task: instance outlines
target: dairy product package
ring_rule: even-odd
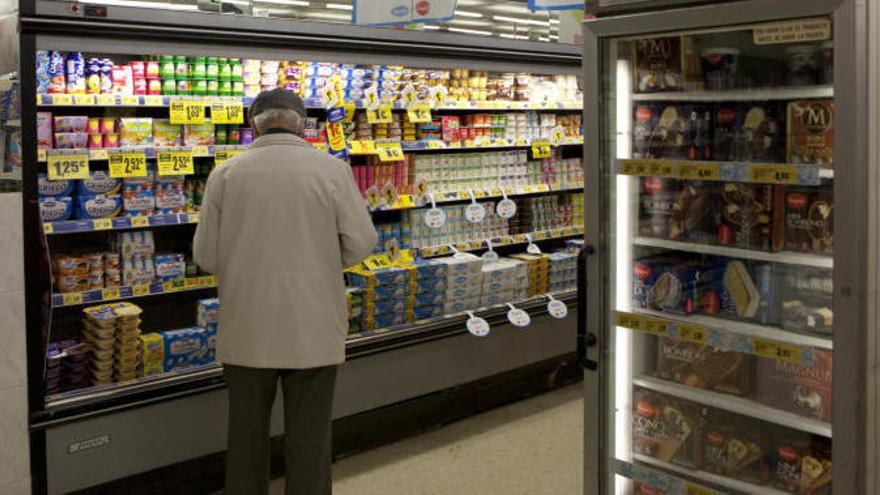
[[[48,149],[53,147],[53,137],[52,116],[51,112],[37,112],[37,145],[38,149]]]
[[[57,133],[88,133],[88,127],[89,117],[85,116],[56,116],[54,119],[54,131]]]
[[[154,190],[145,190],[139,187],[132,187],[128,184],[125,184],[122,196],[125,214],[129,216],[140,216],[153,214],[156,206]]]
[[[71,197],[67,196],[56,196],[58,197],[42,198],[39,199],[40,212],[42,221],[47,222],[67,220],[71,217],[73,210],[73,202]]]
[[[124,258],[122,264],[122,277],[124,285],[131,285],[150,284],[155,281],[155,271],[153,259],[151,255],[137,255]]]
[[[171,124],[169,120],[165,119],[154,119],[152,127],[152,136],[154,146],[165,147],[170,147],[181,146],[183,141],[183,129],[181,125],[177,124]]]
[[[155,255],[154,259],[156,280],[160,282],[165,282],[184,278],[186,271],[185,255],[181,253],[161,253]]]
[[[183,126],[183,142],[185,146],[207,146],[215,144],[215,126],[211,123],[206,123],[204,124],[187,124]]]
[[[120,195],[116,194],[110,195],[82,195],[76,197],[75,210],[75,218],[80,219],[94,219],[111,218],[119,215],[122,209],[122,200]]]
[[[137,230],[135,231],[120,232],[115,239],[115,250],[119,252],[123,257],[134,256],[152,255],[155,251],[155,244],[152,230]]]
[[[121,146],[148,146],[153,144],[153,118],[119,118],[119,137]]]
[[[204,330],[198,327],[190,327],[181,329],[162,332],[162,337],[164,342],[163,353],[164,362],[163,371],[168,372],[197,365],[204,360],[207,353],[207,344]]]
[[[47,174],[43,173],[38,173],[38,196],[43,197],[68,196],[74,191],[74,181],[68,180],[49,180]]]
[[[219,298],[211,298],[207,299],[198,300],[197,313],[197,325],[201,327],[208,327],[209,325],[218,323]]]
[[[122,179],[111,177],[108,172],[102,171],[89,171],[89,179],[83,179],[76,182],[76,190],[78,194],[84,195],[107,194],[115,194],[119,192],[122,186]]]

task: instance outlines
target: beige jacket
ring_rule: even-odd
[[[377,236],[365,203],[357,188],[348,164],[314,148],[304,140],[291,134],[273,134],[259,137],[248,150],[217,167],[208,178],[193,249],[195,263],[218,276],[220,302],[217,358],[222,363],[259,368],[299,369],[342,363],[345,358],[345,339],[348,329],[343,268],[357,263],[370,254],[377,242]]]

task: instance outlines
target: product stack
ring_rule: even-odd
[[[551,269],[551,255],[541,254],[521,253],[512,255],[511,257],[524,262],[527,266],[528,281],[527,296],[530,297],[541,295],[548,293],[550,289],[549,285],[549,281]]]
[[[361,290],[363,298],[363,312],[361,318],[361,329],[369,330],[402,324],[407,321],[408,298],[411,293],[411,279],[409,269],[401,267],[393,266],[378,270],[369,270],[358,268],[348,271],[348,280],[350,285]]]
[[[508,220],[502,218],[495,213],[495,201],[479,201],[485,207],[486,215],[482,222],[474,224],[467,221],[464,216],[464,212],[467,205],[459,205],[437,206],[446,213],[446,223],[439,228],[433,229],[424,224],[424,211],[418,210],[410,210],[402,212],[402,229],[412,233],[412,247],[419,248],[429,247],[461,242],[489,239],[508,235]]]
[[[45,379],[46,383],[46,394],[54,394],[90,386],[92,381],[90,369],[91,356],[90,347],[84,343],[79,343],[75,340],[67,340],[59,342],[51,343],[47,346]]]
[[[434,260],[422,260],[408,266],[410,273],[410,294],[408,302],[408,317],[407,321],[411,322],[436,317],[445,314],[445,300],[443,292],[447,285],[447,264]]]
[[[140,365],[140,315],[143,311],[138,306],[124,301],[111,304],[89,307],[83,310],[85,314],[83,335],[92,352],[91,369],[93,385],[106,385],[111,383],[132,380],[137,377],[137,370]]]
[[[361,332],[361,316],[363,312],[363,298],[361,290],[357,288],[348,287],[346,290],[346,298],[349,329],[349,333],[353,334]]]
[[[577,289],[577,254],[565,251],[560,251],[548,254],[550,262],[550,270],[548,280],[548,290],[552,293],[563,292]]]
[[[483,264],[482,269],[482,282],[480,300],[480,306],[490,306],[523,300],[528,297],[529,277],[527,264],[514,258],[501,258],[497,262]]]
[[[455,313],[480,307],[480,298],[482,294],[483,274],[482,275],[483,262],[482,258],[469,253],[460,253],[454,256],[439,258],[435,261],[446,265],[447,278],[446,282],[445,313]]]
[[[78,292],[97,289],[118,287],[122,282],[120,254],[111,252],[103,253],[90,253],[78,255],[68,255],[60,254],[53,257],[52,269],[55,283],[54,288],[55,292],[62,293]]]
[[[368,188],[375,187],[379,193],[386,184],[393,185],[398,194],[411,194],[413,181],[413,165],[412,154],[406,160],[394,162],[383,162],[374,156],[367,157],[367,165],[352,165],[352,172],[362,194],[366,197]]]

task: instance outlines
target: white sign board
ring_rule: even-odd
[[[442,22],[450,20],[454,17],[454,12],[457,0],[353,0],[352,23],[362,25],[372,25],[376,26],[431,22]]]

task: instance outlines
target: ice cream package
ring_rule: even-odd
[[[638,260],[634,263],[633,272],[633,303],[634,307],[684,314],[691,314],[697,311],[698,297],[698,283],[700,271],[700,267],[697,263],[679,260],[668,257],[652,257]]]
[[[712,155],[714,160],[729,161],[774,163],[782,162],[785,158],[784,134],[785,124],[785,110],[776,102],[741,103],[720,103],[715,106],[715,115],[713,125],[713,140]]]
[[[774,265],[770,263],[740,260],[720,257],[713,257],[706,260],[701,271],[698,292],[698,302],[699,312],[706,315],[758,322],[762,324],[777,324],[779,320],[778,283],[778,275]]]

